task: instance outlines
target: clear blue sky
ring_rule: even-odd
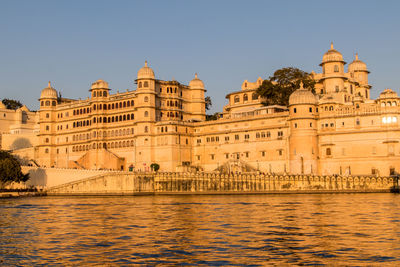
[[[0,98],[18,99],[32,109],[37,109],[41,89],[47,86],[47,81],[51,80],[53,85],[64,97],[77,98],[86,98],[92,82],[99,79],[107,80],[114,92],[118,90],[133,89],[137,72],[146,59],[159,79],[175,79],[186,84],[191,80],[196,71],[204,82],[214,104],[211,112],[222,110],[222,106],[226,104],[225,95],[234,90],[239,90],[243,79],[253,81],[259,76],[266,78],[280,67],[293,66],[308,71],[320,71],[319,62],[332,41],[348,63],[352,61],[355,52],[359,53],[360,59],[366,62],[371,72],[369,81],[373,87],[372,96],[376,97],[384,88],[391,88],[397,91],[400,86],[400,1],[192,1],[39,1],[0,1]]]

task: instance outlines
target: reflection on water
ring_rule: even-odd
[[[311,265],[319,264],[364,265],[397,265],[400,261],[400,195],[388,194],[338,194],[300,195],[219,196],[156,196],[134,197],[52,197],[9,199],[0,199],[0,265],[36,265],[40,264],[85,265],[125,265],[129,264],[174,265],[185,263],[189,265],[252,265],[282,264]]]

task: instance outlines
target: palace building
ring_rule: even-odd
[[[317,174],[323,175],[332,174],[344,175],[357,174],[390,175],[400,170],[400,146],[399,109],[400,99],[394,90],[386,89],[375,100],[370,98],[371,87],[368,83],[369,72],[365,63],[356,56],[346,69],[342,54],[332,47],[322,56],[322,73],[310,73],[316,82],[316,94],[301,86],[290,97],[288,106],[264,106],[256,91],[263,81],[260,77],[255,83],[244,81],[240,90],[226,95],[228,102],[217,120],[207,121],[205,111],[205,86],[197,76],[186,86],[174,80],[166,81],[156,79],[154,72],[146,63],[138,72],[135,80],[136,90],[112,93],[107,82],[100,80],[94,82],[89,90],[89,97],[83,100],[62,99],[51,85],[41,91],[38,115],[38,143],[34,148],[34,158],[38,165],[46,167],[149,171],[152,163],[160,164],[160,171],[186,171],[191,170],[233,172],[257,171],[274,173]]]

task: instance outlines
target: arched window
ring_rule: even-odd
[[[96,97],[96,91],[93,92],[93,97]]]
[[[240,100],[239,96],[235,96],[234,99],[234,103],[238,103]]]
[[[139,82],[138,84],[138,88],[142,88],[142,82]]]
[[[119,121],[122,121],[122,115],[119,116]]]
[[[134,100],[131,100],[131,106],[134,106]]]
[[[258,98],[258,97],[257,93],[253,93],[252,96],[252,100],[257,100]]]
[[[106,97],[107,95],[107,91],[103,91],[103,97]]]
[[[331,148],[326,148],[326,156],[331,156]]]
[[[329,111],[333,111],[333,106],[330,106],[329,109]]]
[[[45,150],[45,153],[49,153],[49,149],[47,147]]]
[[[391,107],[391,102],[389,100],[387,103],[388,108],[390,105]]]
[[[144,102],[148,102],[149,100],[148,96],[145,96],[144,98]]]
[[[111,108],[114,109],[114,103],[112,103]]]
[[[45,104],[46,106],[50,106],[50,101],[46,101]]]
[[[127,107],[130,107],[130,101],[127,101]]]
[[[148,111],[145,111],[144,113],[144,117],[148,117]]]
[[[243,101],[248,101],[248,96],[249,95],[245,94],[243,96]]]
[[[127,120],[130,120],[130,114],[127,114]]]
[[[339,67],[340,66],[336,65],[334,67],[334,72],[339,72]]]
[[[52,101],[52,106],[56,106],[56,101]]]
[[[132,121],[134,118],[134,114],[132,112],[131,117]]]
[[[149,85],[148,81],[145,81],[143,86],[146,87],[150,86]]]
[[[123,121],[126,121],[126,115],[123,115]]]
[[[126,102],[124,100],[123,104],[123,108],[126,108]]]
[[[148,126],[145,126],[144,131],[146,133],[148,133]]]

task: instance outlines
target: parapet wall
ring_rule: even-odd
[[[49,188],[48,194],[69,194],[73,195],[88,194],[133,194],[202,194],[247,193],[278,193],[335,192],[391,192],[399,189],[398,177],[346,176],[323,176],[293,175],[249,174],[229,175],[209,173],[158,173],[154,174],[142,173],[106,173],[92,177]]]

